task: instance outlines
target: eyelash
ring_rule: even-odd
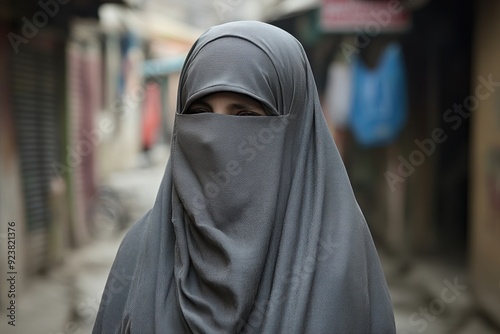
[[[243,110],[243,111],[238,112],[237,116],[261,116],[260,114],[256,113],[257,112]]]
[[[190,114],[211,113],[211,111],[207,109],[203,108],[192,108],[194,109],[189,109],[187,113]],[[241,110],[243,111],[240,111],[235,115],[240,116],[259,116],[261,115],[255,112],[246,110]]]

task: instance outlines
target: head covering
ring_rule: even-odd
[[[133,226],[122,243],[107,283],[93,333],[395,333],[392,309],[387,287],[368,227],[353,194],[346,172],[323,116],[311,70],[304,51],[299,42],[285,31],[262,22],[240,21],[212,27],[192,46],[181,73],[171,154],[154,207]],[[253,97],[263,104],[272,116],[233,116],[214,114],[184,114],[190,103],[203,96],[220,91],[241,93]]]

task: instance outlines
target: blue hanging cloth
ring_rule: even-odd
[[[394,42],[385,49],[378,66],[374,69],[369,69],[359,57],[355,58],[353,65],[353,83],[351,110],[349,123],[356,139],[361,144],[367,146],[380,146],[388,144],[394,141],[400,133],[406,121],[408,105],[406,86],[406,77],[401,47]]]

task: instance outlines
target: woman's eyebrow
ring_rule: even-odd
[[[252,109],[256,108],[249,103],[244,103],[237,102],[229,104],[229,107],[232,109],[246,109],[250,108]]]

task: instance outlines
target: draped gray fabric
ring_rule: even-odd
[[[284,31],[265,23],[242,21],[213,27],[200,37],[189,53],[181,74],[171,154],[154,207],[132,227],[121,245],[107,283],[93,333],[395,333],[393,313],[386,283],[368,227],[353,194],[345,169],[324,119],[309,64],[300,42]],[[186,108],[198,98],[219,91],[243,93],[260,101],[271,116],[231,116],[215,114],[185,114]]]

